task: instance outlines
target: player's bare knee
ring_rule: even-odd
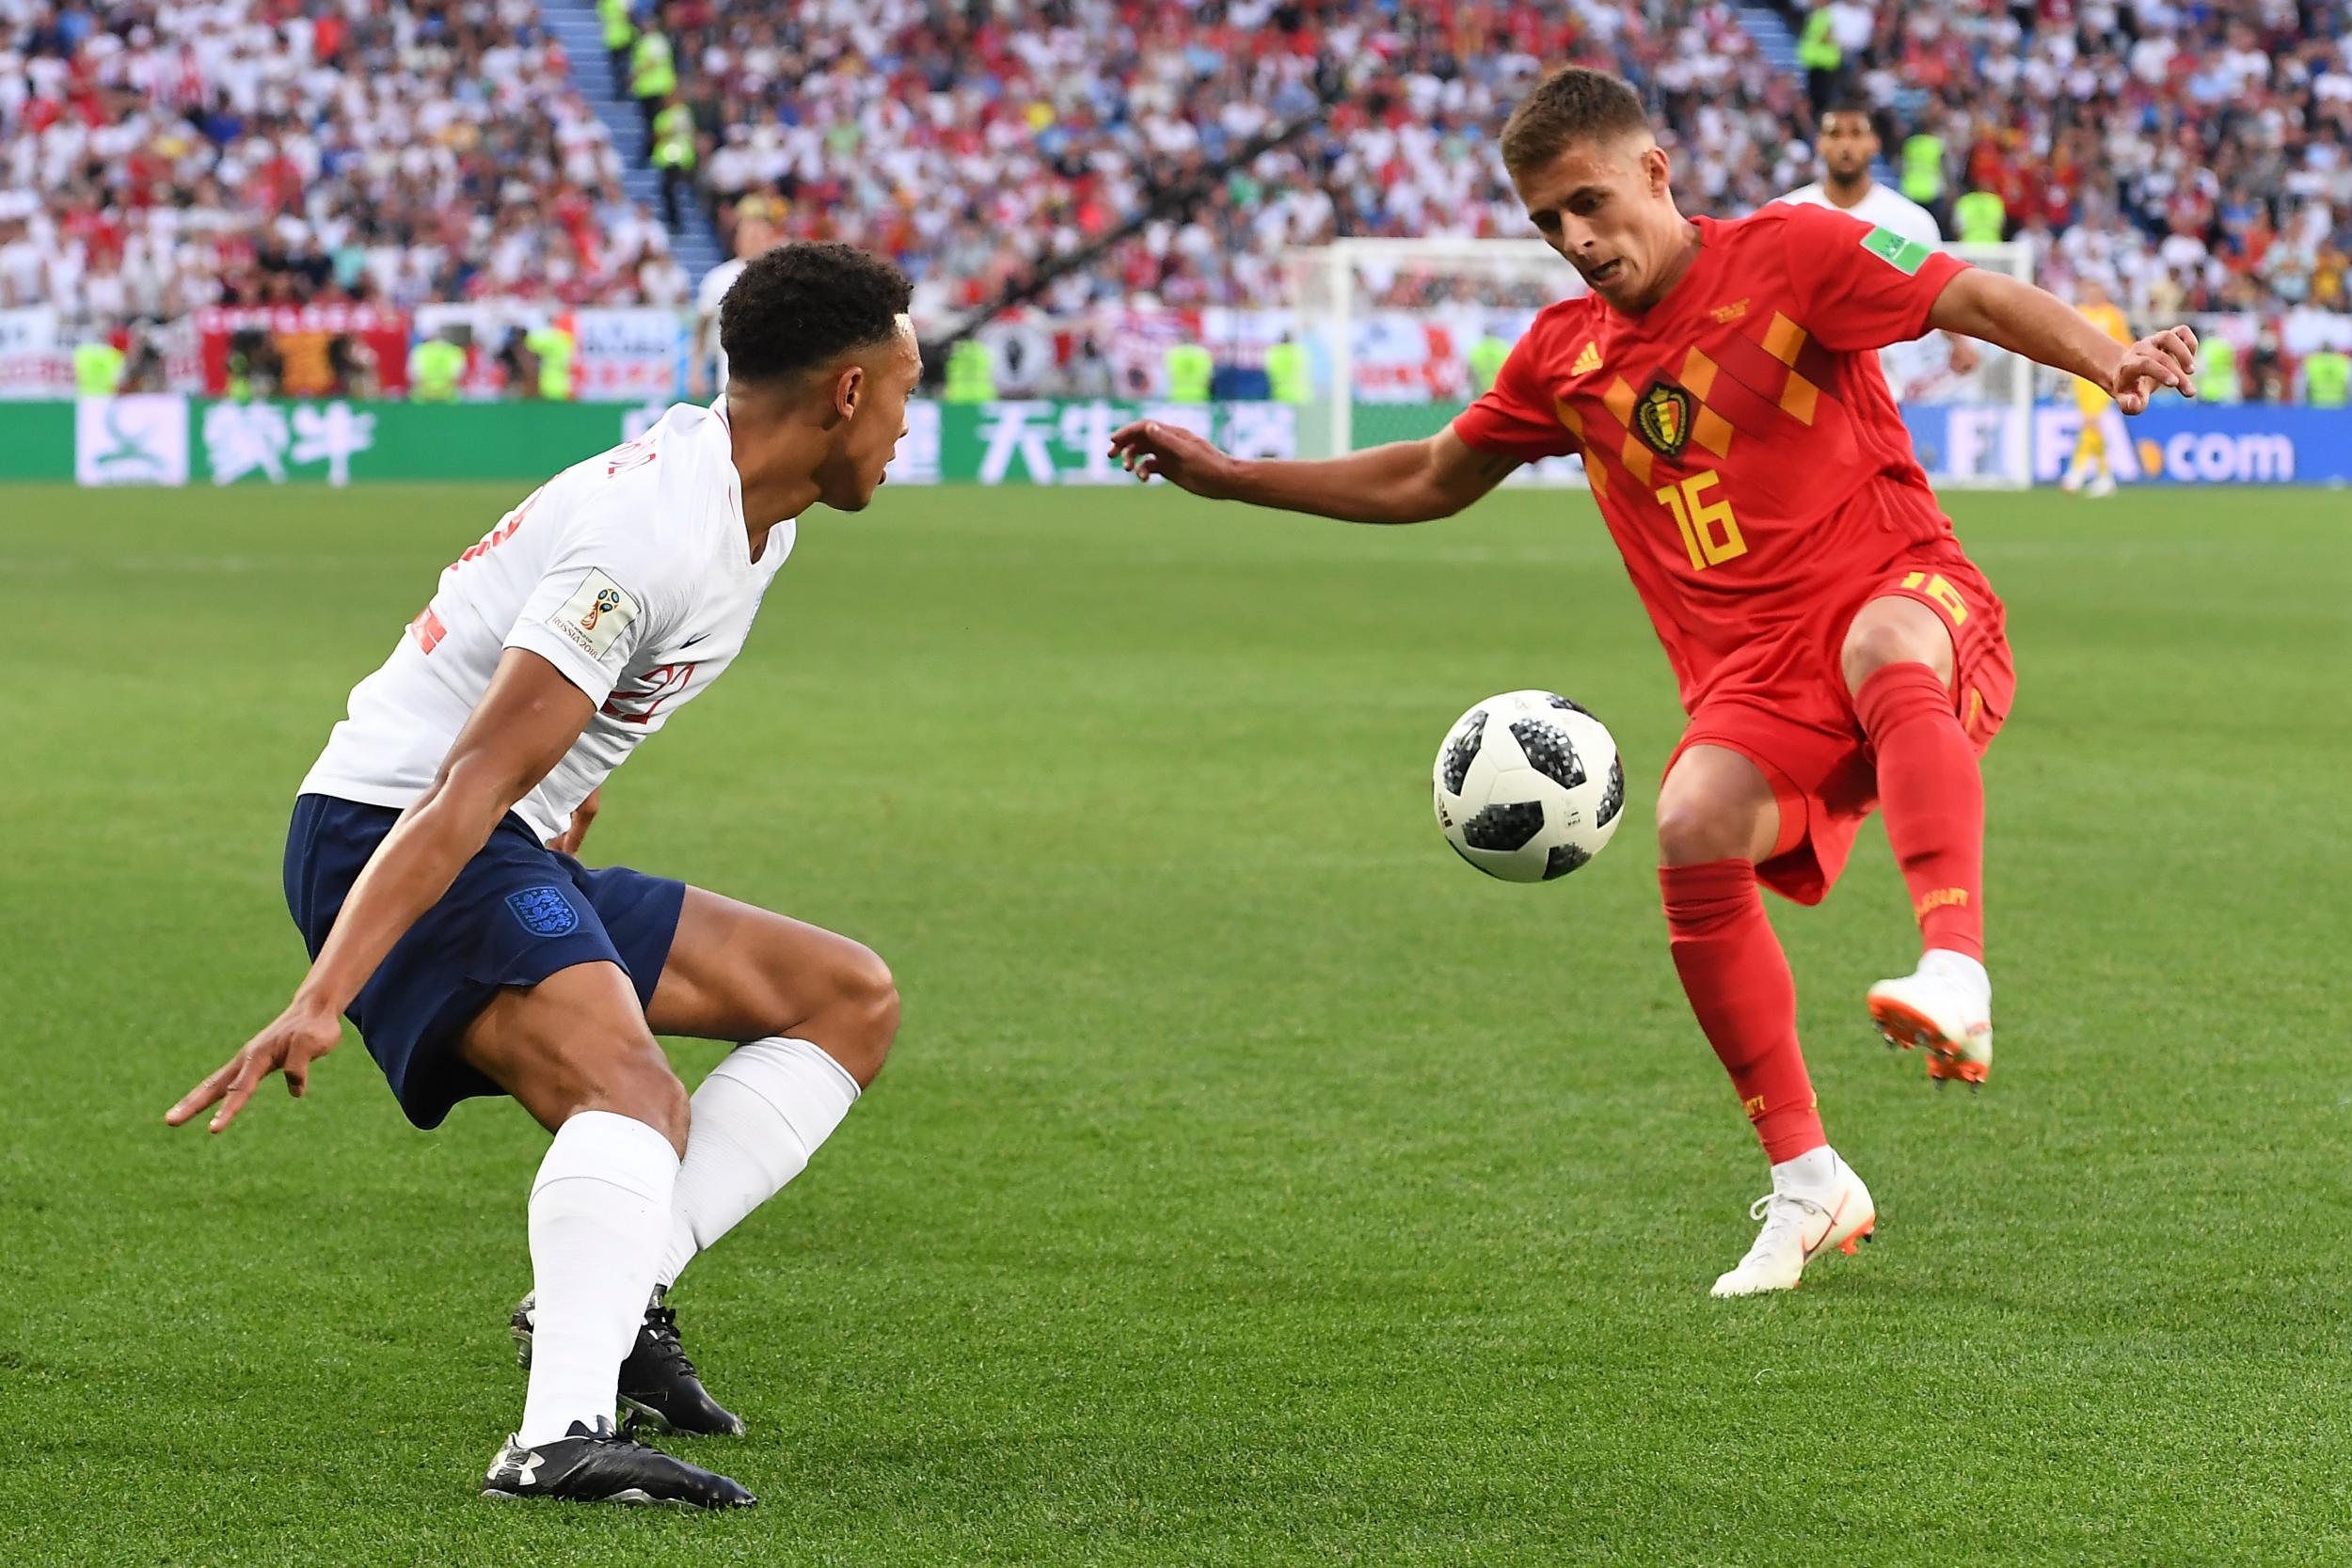
[[[1849,630],[1841,653],[1842,673],[1850,690],[1856,690],[1878,671],[1899,663],[1924,663],[1947,682],[1952,673],[1953,657],[1950,637],[1931,612],[1919,606],[1919,614],[1865,612]],[[1904,598],[1894,602],[1909,608],[1915,602]]]
[[[637,1040],[614,1041],[605,1047],[580,1052],[581,1102],[575,1108],[606,1110],[644,1122],[662,1133],[683,1154],[690,1125],[689,1096],[657,1042],[648,1035]]]
[[[1749,855],[1753,832],[1743,814],[1692,795],[1661,797],[1657,812],[1657,829],[1661,863],[1670,865],[1692,864]]]
[[[900,1001],[892,973],[880,956],[860,944],[850,943],[851,951],[834,972],[833,1004],[828,1007],[827,1032],[834,1037],[822,1043],[864,1087],[879,1071],[896,1037],[900,1017]]]

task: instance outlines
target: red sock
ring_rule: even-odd
[[[1822,1146],[1827,1142],[1797,1037],[1794,985],[1785,956],[1762,907],[1753,864],[1745,860],[1661,867],[1661,880],[1674,961],[1699,1024],[1730,1076],[1769,1157],[1775,1164]]]
[[[1985,798],[1976,753],[1955,713],[1950,693],[1930,666],[1915,661],[1885,665],[1867,677],[1855,695],[1855,711],[1875,754],[1878,788],[1889,839],[1911,895],[1925,947],[1954,950],[1982,961],[1984,952],[1981,899]]]

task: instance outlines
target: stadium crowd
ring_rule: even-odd
[[[0,304],[53,303],[72,318],[169,317],[206,306],[356,302],[395,305],[490,296],[558,299],[568,304],[678,301],[691,291],[661,227],[620,194],[621,158],[572,84],[564,52],[542,30],[533,0],[431,5],[350,0],[0,0]]]
[[[1184,7],[1113,0],[640,0],[628,28],[663,39],[695,130],[690,174],[722,232],[756,214],[789,235],[848,239],[898,258],[937,309],[969,306],[1155,212],[1135,233],[1046,290],[1049,309],[1145,296],[1172,305],[1277,302],[1281,249],[1341,234],[1524,234],[1492,144],[1512,99],[1549,66],[1580,60],[1626,73],[1661,107],[1692,211],[1740,213],[1816,176],[1811,136],[1821,93],[1768,61],[1731,7],[1707,0],[1577,0],[1546,8],[1493,0],[1202,0]],[[660,224],[621,194],[621,161],[529,0],[0,0],[0,303],[54,302],[74,316],[163,315],[208,304],[532,297],[577,303],[680,302],[690,293]],[[1932,204],[1948,219],[1962,193],[1993,192],[1998,228],[2042,244],[2052,282],[2108,277],[2136,313],[2344,306],[2352,225],[2352,0],[1963,0],[1931,8],[1823,0],[1823,24],[1794,0],[1788,27],[1836,51],[1832,76],[1877,103],[1891,158],[1908,138],[1930,137]]]
[[[787,232],[822,233],[885,249],[958,303],[993,298],[1009,281],[1092,241],[1338,89],[1327,119],[1218,179],[1194,209],[1157,219],[1047,295],[1059,308],[1145,293],[1168,304],[1270,303],[1279,297],[1279,250],[1340,234],[1525,234],[1525,220],[1502,176],[1492,139],[1509,103],[1546,69],[1567,60],[1616,69],[1646,90],[1670,132],[1692,211],[1742,213],[1817,176],[1811,138],[1820,103],[1798,76],[1769,64],[1730,6],[1688,0],[1578,0],[1555,8],[1467,0],[1429,6],[1217,0],[1184,8],[1103,0],[1041,0],[960,8],[913,0],[669,1],[644,20],[675,36],[686,97],[711,135],[702,179],[723,228],[747,208],[783,220]],[[1926,201],[1952,227],[1954,197],[1976,190],[2000,198],[1999,230],[2037,240],[2058,283],[2101,275],[2140,312],[2344,306],[2352,226],[2352,0],[2247,0],[2223,6],[2159,0],[1979,0],[1926,8],[1834,0],[1842,81],[1876,103],[1889,151],[1921,132],[1934,137],[1937,170]]]

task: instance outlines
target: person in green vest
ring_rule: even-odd
[[[1807,95],[1816,117],[1822,112],[1837,86],[1843,64],[1843,48],[1836,39],[1830,0],[1819,0],[1804,21],[1798,43],[1798,58],[1806,74]]]
[[[953,404],[986,404],[995,400],[993,354],[988,345],[976,338],[968,337],[955,341],[948,353],[944,388],[944,401]]]
[[[1492,388],[1510,352],[1511,343],[1489,331],[1481,335],[1472,344],[1467,356],[1473,397],[1483,396]]]
[[[660,172],[664,224],[675,231],[680,225],[679,192],[691,193],[698,154],[695,121],[691,111],[675,92],[653,119],[654,145],[651,162]]]
[[[577,341],[562,317],[531,329],[525,336],[523,346],[535,364],[535,373],[525,393],[546,401],[569,401],[573,394],[573,364]]]
[[[2235,345],[2227,338],[2217,333],[2200,340],[2201,372],[2198,377],[2198,398],[2202,404],[2233,404],[2242,401]]]
[[[1272,402],[1287,404],[1304,404],[1311,400],[1311,381],[1305,347],[1286,336],[1266,350],[1265,367]]]
[[[1212,354],[1202,345],[1180,342],[1168,348],[1165,360],[1169,401],[1180,404],[1207,404],[1210,400],[1215,367]]]
[[[2003,239],[2007,221],[2006,202],[1995,191],[1979,189],[1969,191],[1959,198],[1954,207],[1959,241],[1967,244],[1997,244]]]
[[[415,344],[408,356],[407,372],[411,401],[421,403],[447,403],[458,401],[467,360],[467,351],[454,341],[456,328]]]
[[[629,55],[639,31],[631,12],[629,0],[597,0],[596,8],[612,82],[616,88],[625,85],[628,74]]]
[[[1905,138],[1900,150],[1900,191],[1906,198],[1936,214],[1941,213],[1946,192],[1945,145],[1942,137],[1923,129]]]
[[[2352,356],[2340,349],[2325,348],[2307,356],[2303,361],[2306,401],[2312,407],[2342,408],[2352,403]]]
[[[102,397],[114,395],[119,388],[126,356],[110,340],[103,337],[80,342],[73,350],[72,359],[77,397]]]
[[[648,26],[640,33],[631,48],[629,91],[638,103],[646,136],[644,153],[649,156],[653,149],[654,116],[677,89],[677,78],[671,42],[658,27]]]

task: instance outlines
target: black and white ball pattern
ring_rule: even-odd
[[[1473,707],[1449,730],[1433,768],[1435,808],[1441,830],[1458,854],[1475,867],[1502,879],[1530,882],[1553,879],[1586,864],[1612,838],[1622,812],[1624,784],[1621,760],[1607,728],[1579,705],[1547,690],[1505,692]]]

